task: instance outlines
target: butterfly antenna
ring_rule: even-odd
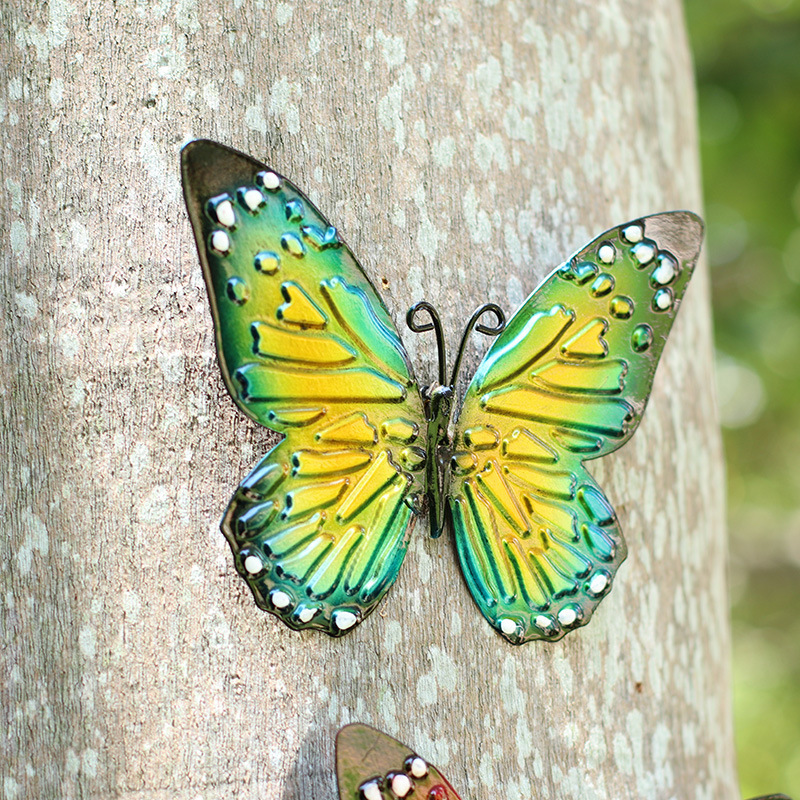
[[[406,317],[407,326],[414,332],[419,333],[434,330],[435,332],[438,355],[439,374],[438,381],[440,386],[446,386],[446,356],[443,332],[440,318],[435,308],[429,303],[425,301],[420,301],[409,308]],[[429,321],[421,322],[417,320],[418,313],[424,311],[429,315]]]
[[[493,303],[487,303],[478,308],[473,314],[468,323],[462,336],[452,374],[450,385],[454,392],[467,342],[473,329],[488,336],[496,336],[504,330],[506,322],[504,313],[500,307]],[[479,322],[482,316],[490,311],[495,317],[495,325],[490,325]]]

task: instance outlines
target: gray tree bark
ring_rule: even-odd
[[[600,230],[635,216],[701,203],[691,66],[679,0],[375,2],[100,3],[54,0],[48,4],[2,5],[2,269],[0,370],[3,534],[2,591],[3,686],[2,786],[5,798],[331,798],[334,794],[333,735],[343,723],[359,720],[396,735],[440,767],[465,798],[719,798],[736,796],[732,748],[722,458],[712,395],[708,279],[704,268],[695,277],[667,348],[644,423],[629,447],[591,467],[618,509],[631,554],[591,624],[555,645],[507,646],[482,620],[467,593],[449,542],[429,540],[420,524],[399,578],[378,613],[342,640],[290,631],[254,607],[216,524],[238,481],[275,439],[235,411],[216,368],[211,317],[179,186],[178,151],[190,137],[213,137],[267,161],[302,187],[343,232],[401,324],[407,306],[425,297],[441,307],[452,352],[469,310],[485,297],[512,311],[554,265]],[[422,381],[435,372],[431,340],[405,336]]]

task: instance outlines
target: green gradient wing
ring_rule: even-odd
[[[347,246],[309,200],[289,181],[253,159],[216,143],[200,140],[188,144],[181,153],[184,193],[209,294],[221,372],[232,398],[250,418],[285,435],[240,485],[220,525],[233,551],[236,567],[252,590],[257,604],[294,628],[316,628],[336,637],[355,626],[372,610],[395,579],[407,547],[410,523],[418,508],[426,457],[423,406],[405,351],[388,312]]]
[[[336,769],[340,800],[460,800],[455,790],[436,768],[399,741],[367,725],[356,723],[344,727],[338,732],[336,740]]]
[[[632,436],[642,416],[662,350],[699,254],[703,229],[701,219],[685,211],[651,216],[607,231],[553,272],[526,301],[488,351],[466,393],[454,436],[450,498],[456,544],[465,580],[482,613],[492,625],[514,644],[537,638],[555,640],[588,621],[627,553],[613,508],[582,463],[616,450]]]

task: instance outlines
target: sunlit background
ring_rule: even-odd
[[[800,459],[800,0],[686,0],[686,12],[697,70],[709,256],[712,272],[717,354],[717,380],[728,465],[728,506],[731,556],[730,577],[734,640],[735,718],[741,789],[745,797],[779,790],[800,799]]]

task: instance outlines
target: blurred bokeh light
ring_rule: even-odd
[[[800,479],[800,0],[686,0],[686,14],[697,70],[709,258],[712,270],[717,356],[717,386],[728,464],[728,505],[731,559],[730,575],[734,638],[735,721],[741,786],[744,797],[778,791],[800,798]]]

